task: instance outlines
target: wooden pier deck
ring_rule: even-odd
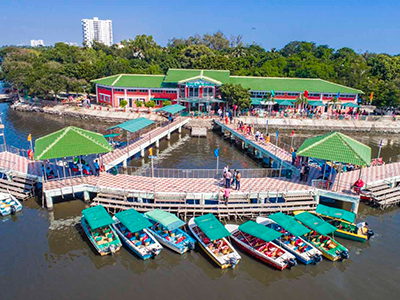
[[[144,153],[144,149],[154,144],[158,147],[159,140],[165,137],[169,138],[170,135],[173,131],[178,130],[180,131],[183,126],[189,122],[189,118],[177,118],[176,120],[166,126],[157,128],[141,136],[127,146],[122,148],[118,148],[111,152],[106,154],[102,155],[102,161],[104,165],[106,170],[108,170],[117,165],[123,163],[125,166],[128,159],[140,153],[143,157]]]

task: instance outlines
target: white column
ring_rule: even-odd
[[[124,95],[125,101],[128,101],[127,96],[127,89],[124,89]],[[129,106],[129,103],[128,104]]]
[[[158,139],[155,143],[155,147],[158,148],[159,148],[159,141]]]
[[[51,196],[46,195],[45,197],[46,201],[46,206],[48,210],[53,210],[53,200]]]

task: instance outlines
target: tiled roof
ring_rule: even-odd
[[[161,88],[164,80],[165,75],[152,75],[130,74],[120,74],[122,75],[117,75],[109,77],[93,80],[92,82],[105,85],[117,87],[127,87],[150,88]]]

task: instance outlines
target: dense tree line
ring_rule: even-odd
[[[380,106],[400,105],[400,56],[370,53],[357,53],[348,47],[336,50],[325,45],[317,45],[311,42],[292,41],[281,49],[272,49],[268,51],[258,45],[243,45],[240,36],[227,38],[220,31],[212,35],[194,36],[184,39],[173,38],[165,48],[157,44],[151,36],[139,35],[132,39],[122,41],[120,45],[107,46],[97,43],[91,48],[72,46],[58,42],[54,47],[36,48],[5,47],[0,50],[0,62],[2,59],[2,76],[16,87],[43,96],[61,91],[82,91],[82,86],[89,86],[90,80],[120,73],[165,74],[169,68],[228,69],[232,75],[321,78],[365,91],[364,101],[369,100],[370,93],[374,92],[373,104]]]

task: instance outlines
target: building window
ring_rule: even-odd
[[[181,98],[185,98],[186,97],[185,92],[185,87],[186,86],[182,85],[180,87],[180,96]]]
[[[162,93],[165,91],[161,90],[151,90],[152,93]]]
[[[320,94],[318,93],[309,93],[309,97],[320,97]]]
[[[113,90],[116,92],[124,92],[124,89],[120,89],[116,88]]]
[[[139,89],[139,91],[138,89],[139,93],[146,93],[149,91],[146,89]]]
[[[128,99],[128,104],[131,109],[133,106],[133,99],[131,98]]]
[[[127,89],[127,92],[135,93],[138,91],[135,89]]]
[[[197,87],[189,87],[189,97],[199,97],[199,88]]]
[[[275,96],[283,96],[286,94],[283,92],[275,92]]]
[[[298,93],[287,93],[288,96],[298,97],[300,94]]]
[[[203,98],[209,98],[213,97],[213,88],[209,87],[205,87],[204,89],[203,87]]]
[[[176,91],[172,90],[166,90],[166,93],[169,94],[176,94]]]

